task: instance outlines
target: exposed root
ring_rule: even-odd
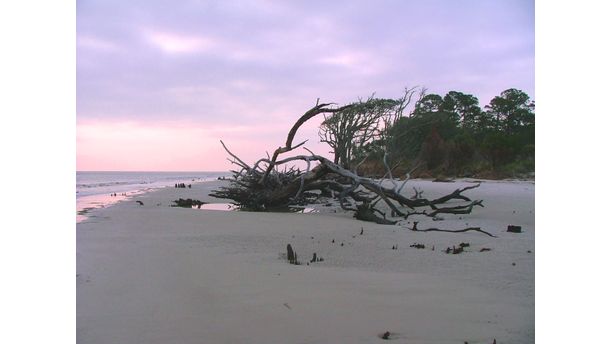
[[[434,217],[439,214],[470,214],[474,206],[483,206],[481,200],[473,201],[462,193],[477,188],[480,184],[458,189],[447,195],[433,200],[422,198],[422,191],[415,190],[415,194],[411,199],[400,193],[406,182],[398,184],[392,175],[393,167],[389,166],[386,154],[383,160],[389,179],[379,180],[363,177],[309,150],[310,155],[297,155],[278,160],[280,154],[287,153],[303,145],[305,141],[293,146],[293,139],[299,127],[312,117],[322,113],[335,113],[351,107],[330,108],[330,104],[318,104],[301,116],[290,130],[284,147],[277,148],[271,157],[259,159],[253,166],[249,166],[235,154],[221,141],[223,148],[233,158],[232,163],[240,167],[239,171],[233,171],[234,176],[229,185],[214,191],[209,195],[219,198],[230,199],[242,210],[264,211],[296,205],[304,205],[314,202],[321,195],[332,193],[344,210],[354,212],[355,218],[380,224],[395,224],[399,221],[388,218],[401,217],[407,218],[412,215],[423,215]],[[449,207],[440,206],[451,200],[459,200],[470,203]],[[377,207],[378,203],[383,203],[392,211],[389,215]],[[306,170],[301,170],[294,166],[296,162],[306,163]],[[390,181],[392,188],[383,186],[383,181]],[[420,210],[416,208],[426,208],[432,211]],[[318,190],[319,194],[311,192]],[[431,229],[422,231],[438,230]]]

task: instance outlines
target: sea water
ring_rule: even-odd
[[[229,176],[229,172],[217,172],[213,171],[195,172],[108,172],[76,171],[76,188],[77,222],[79,222],[86,218],[85,215],[89,209],[94,208],[104,207],[131,196],[154,189],[170,186],[179,183],[189,184],[197,182],[203,182],[215,180],[220,177],[225,177]]]

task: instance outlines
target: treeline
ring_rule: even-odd
[[[335,114],[326,118],[320,129],[321,140],[328,143],[333,149],[336,162],[347,168],[356,169],[363,175],[381,176],[386,172],[385,161],[396,177],[412,170],[412,177],[432,177],[443,176],[497,178],[529,176],[535,169],[535,104],[526,93],[517,89],[509,89],[502,92],[482,108],[475,96],[452,90],[443,96],[436,94],[428,94],[422,89],[418,95],[415,89],[406,90],[403,97],[396,100],[371,97],[364,101],[360,100],[349,112]],[[418,98],[409,114],[404,113],[413,98]]]

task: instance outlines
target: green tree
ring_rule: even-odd
[[[420,99],[415,105],[415,109],[414,110],[413,115],[419,115],[437,112],[441,109],[443,103],[443,99],[440,95],[436,94],[427,94]]]
[[[509,134],[515,134],[519,132],[521,128],[534,125],[535,121],[535,113],[534,115],[535,104],[525,92],[512,88],[502,92],[500,96],[497,96],[491,100],[490,104],[485,107],[486,111],[493,120],[495,129],[499,131],[502,130]]]
[[[368,148],[369,152],[387,152],[390,160],[403,161],[410,165],[417,161],[426,163],[427,169],[440,170],[452,173],[472,173],[492,168],[501,175],[515,171],[526,171],[534,167],[535,120],[534,103],[526,93],[517,89],[508,89],[493,99],[483,110],[479,105],[479,101],[475,96],[457,91],[450,91],[443,97],[437,94],[422,94],[411,113],[405,117],[401,117],[391,126],[387,126],[387,140],[373,141]]]
[[[392,157],[412,159],[418,155],[426,139],[432,135],[443,140],[447,140],[453,137],[457,132],[458,121],[459,117],[455,114],[444,109],[444,102],[442,96],[435,94],[426,94],[415,105],[413,112],[407,117],[402,117],[389,131],[390,138],[388,144]]]
[[[450,113],[452,117],[455,117],[460,123],[462,128],[474,132],[483,130],[486,125],[484,119],[483,112],[479,105],[479,100],[475,96],[456,91],[450,91],[443,99],[441,110]]]

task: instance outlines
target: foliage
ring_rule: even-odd
[[[522,91],[515,89],[509,89],[502,92],[501,95],[496,97],[491,100],[490,104],[485,107],[493,120],[494,126],[496,130],[503,130],[507,134],[514,134],[524,128],[535,124],[535,115],[533,111],[535,107],[534,102],[530,100],[528,95]]]
[[[504,176],[532,172],[535,167],[534,152],[535,146],[535,104],[525,92],[512,88],[495,97],[482,109],[477,98],[472,95],[456,91],[450,91],[444,96],[422,92],[413,109],[407,116],[399,116],[383,128],[379,128],[381,134],[366,141],[360,140],[359,135],[352,140],[352,147],[360,147],[343,151],[345,155],[340,161],[356,162],[364,160],[375,162],[387,154],[388,159],[398,166],[422,166],[421,171],[429,171],[429,175],[437,173],[460,175],[473,175],[484,172],[489,178],[493,175]],[[388,112],[399,103],[388,100],[370,99],[362,104],[363,108],[376,109],[376,104],[385,104]],[[384,174],[384,166],[378,162],[378,171]],[[330,117],[322,128],[334,122]],[[370,113],[361,110],[359,116]],[[372,163],[367,170],[372,171]]]
[[[360,100],[347,106],[345,110],[325,115],[325,119],[321,125],[319,131],[320,140],[330,146],[334,155],[334,163],[338,164],[345,168],[349,168],[352,162],[358,157],[363,157],[374,152],[379,152],[384,147],[380,144],[387,141],[388,131],[402,116],[403,111],[410,102],[415,91],[413,87],[405,90],[403,97],[396,99],[389,99],[375,98],[373,94],[365,101]]]

